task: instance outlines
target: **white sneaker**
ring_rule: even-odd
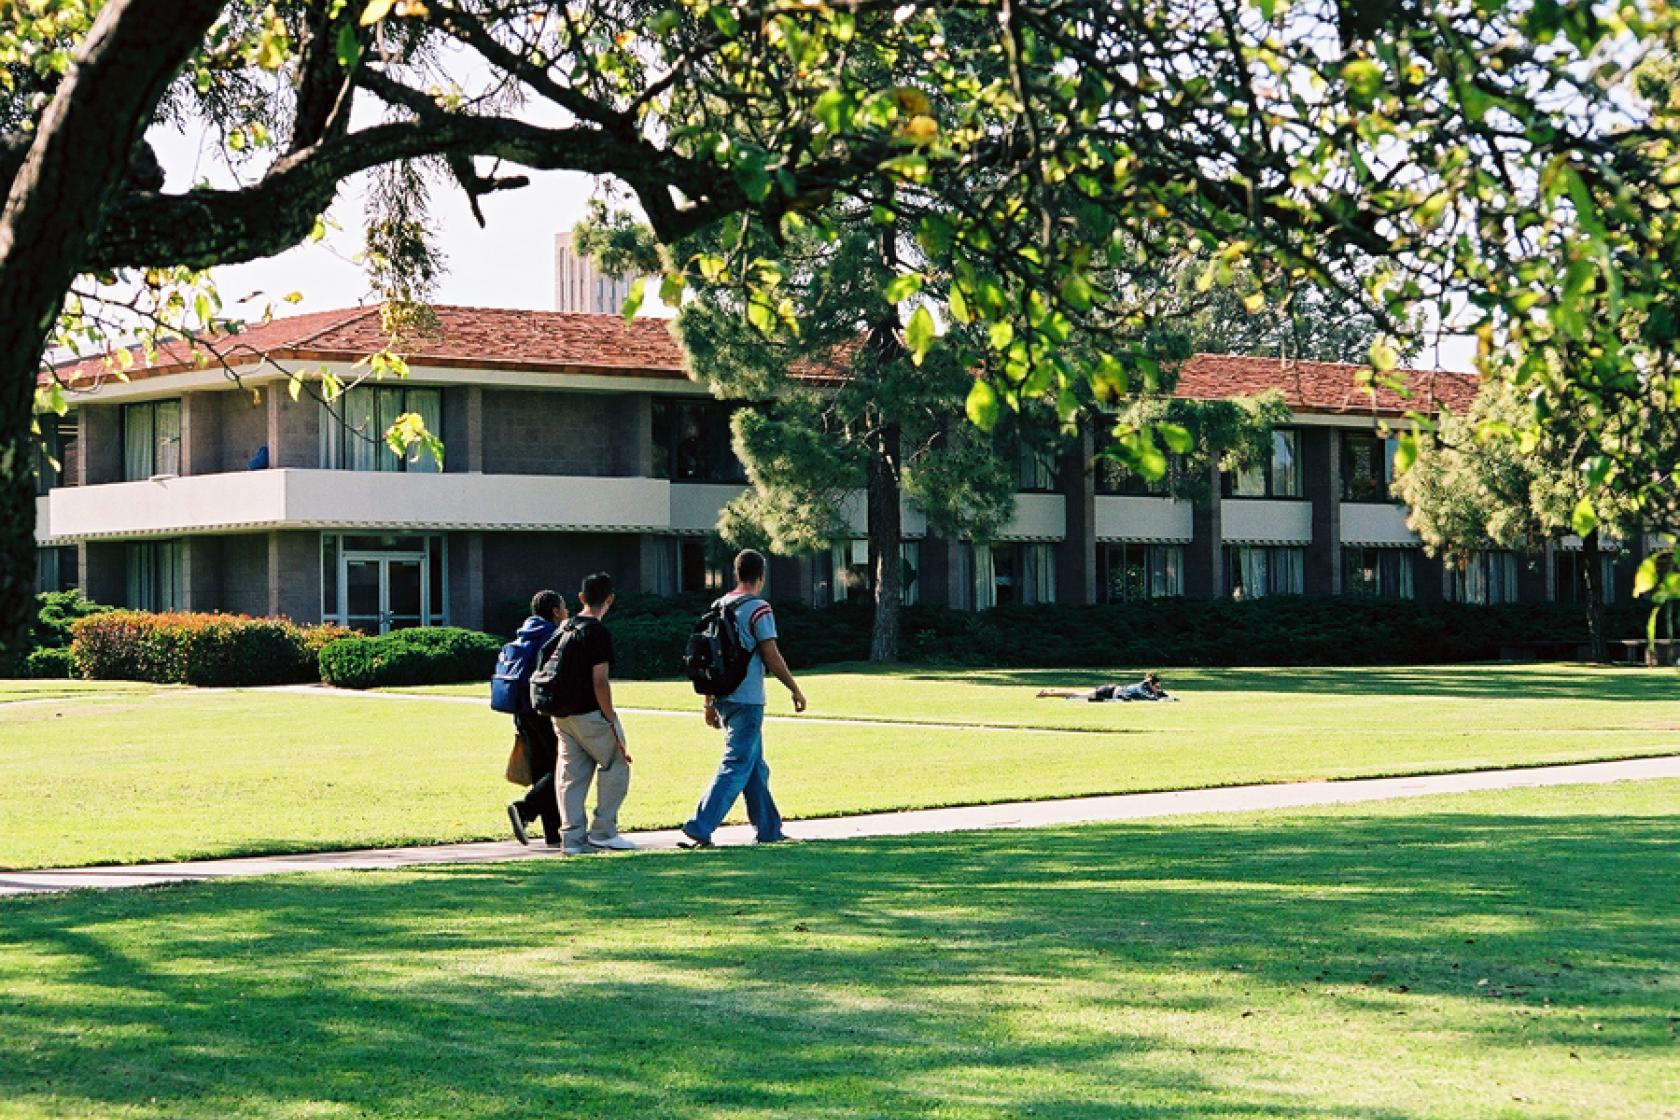
[[[568,856],[580,856],[594,853],[597,849],[587,845],[567,845],[562,848],[563,855]]]
[[[601,839],[590,837],[587,842],[591,847],[614,851],[630,851],[637,850],[637,845],[620,834],[609,838]]]

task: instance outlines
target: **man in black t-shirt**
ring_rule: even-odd
[[[581,593],[582,610],[561,627],[553,722],[560,741],[561,782],[558,788],[564,851],[569,856],[596,850],[634,850],[635,844],[618,834],[617,815],[629,788],[631,762],[623,729],[613,706],[609,674],[613,653],[612,637],[602,620],[614,601],[612,580],[606,573],[595,573],[584,580]],[[596,785],[596,810],[586,829],[586,801],[591,781]]]

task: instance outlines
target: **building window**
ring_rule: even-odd
[[[1415,598],[1414,577],[1415,549],[1397,548],[1343,547],[1343,590],[1345,594],[1364,597],[1403,599],[1409,600]]]
[[[1017,545],[1009,544],[975,545],[970,550],[973,562],[974,609],[979,610],[1022,601],[1022,589]]]
[[[1182,470],[1181,460],[1176,456],[1169,456],[1167,473],[1158,479],[1148,480],[1125,466],[1116,458],[1105,454],[1097,457],[1093,465],[1095,490],[1098,494],[1128,496],[1168,496],[1171,482]]]
[[[1047,543],[1033,543],[1021,546],[1020,551],[1021,576],[1019,590],[1019,601],[1028,604],[1050,604],[1056,602],[1056,555],[1054,546]]]
[[[122,446],[125,480],[137,481],[159,476],[177,476],[180,470],[181,430],[181,401],[174,399],[123,405],[123,423]]]
[[[921,563],[919,541],[901,541],[901,605],[908,606],[917,604],[920,600],[919,592]]]
[[[680,540],[678,554],[678,586],[682,592],[709,592],[720,593],[726,590],[726,574],[722,565],[714,561],[709,554],[707,538],[691,537]]]
[[[68,591],[78,587],[78,552],[75,546],[44,547],[37,550],[37,591],[49,593]]]
[[[34,470],[37,495],[45,495],[50,489],[75,484],[74,472],[77,449],[78,427],[74,417],[61,417],[50,413],[36,417],[41,431],[37,442]]]
[[[729,483],[740,483],[746,480],[745,470],[733,450],[730,420],[737,406],[727,402],[708,400],[654,400],[652,404],[652,433],[655,476],[675,481]]]
[[[1183,547],[1179,545],[1117,543],[1102,546],[1102,561],[1104,576],[1104,602],[1115,603],[1182,596],[1184,592],[1183,577]]]
[[[1448,601],[1476,604],[1492,604],[1516,602],[1518,598],[1517,583],[1517,561],[1515,553],[1508,551],[1473,552],[1460,564],[1446,563],[1444,594]]]
[[[1392,465],[1396,441],[1362,433],[1343,432],[1341,439],[1341,462],[1342,500],[1347,501],[1388,501],[1393,478]]]
[[[1574,603],[1587,603],[1586,570],[1583,554],[1579,551],[1559,549],[1554,555],[1555,568],[1554,599],[1559,602]],[[1602,552],[1598,555],[1599,567],[1599,591],[1601,602],[1611,605],[1615,600],[1615,565],[1617,557],[1614,553]]]
[[[1277,429],[1272,432],[1272,448],[1269,460],[1235,472],[1227,472],[1222,478],[1222,490],[1225,497],[1282,498],[1302,497],[1304,490],[1299,445],[1299,433],[1292,429]]]
[[[1305,549],[1300,547],[1248,546],[1226,546],[1224,550],[1227,569],[1227,582],[1232,598],[1252,599],[1275,595],[1304,595],[1304,571]]]
[[[173,540],[130,543],[125,550],[126,604],[131,609],[161,612],[185,609],[183,541]]]
[[[405,456],[394,455],[385,442],[385,434],[398,418],[410,412],[419,415],[428,433],[442,438],[442,394],[440,389],[361,385],[347,390],[334,402],[322,404],[321,433],[321,462],[325,468],[365,471],[406,471],[416,473],[439,473],[441,465],[429,450],[418,444],[411,446]]]
[[[1051,492],[1057,486],[1056,455],[1050,450],[1028,447],[1021,447],[1018,480],[1021,490],[1029,492]]]
[[[407,535],[322,534],[322,619],[372,634],[413,627],[447,625],[448,614],[446,538],[441,534]]]

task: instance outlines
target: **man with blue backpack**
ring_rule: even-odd
[[[750,549],[740,552],[734,560],[735,590],[716,601],[695,626],[685,654],[686,669],[696,691],[705,697],[704,716],[708,726],[725,731],[725,751],[721,764],[697,806],[695,816],[682,826],[681,848],[712,848],[712,835],[740,796],[761,844],[786,840],[780,814],[769,788],[769,768],[764,759],[763,726],[766,701],[765,676],[767,670],[789,690],[796,713],[805,711],[806,700],[780,653],[772,606],[761,597],[766,579],[766,559],[761,553]]]
[[[533,783],[525,797],[508,805],[507,812],[515,838],[522,844],[529,844],[528,824],[540,819],[547,845],[561,847],[561,821],[554,787],[559,751],[558,735],[549,717],[533,709],[529,685],[544,646],[569,616],[561,595],[553,590],[542,590],[533,597],[530,615],[520,627],[514,641],[503,646],[491,684],[491,705],[493,710],[510,714],[523,741]]]

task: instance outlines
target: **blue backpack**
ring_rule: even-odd
[[[506,644],[501,648],[491,682],[490,704],[493,711],[509,714],[519,714],[531,710],[529,683],[541,653],[543,641],[530,641],[522,638]],[[545,639],[552,634],[551,630],[543,635]]]

